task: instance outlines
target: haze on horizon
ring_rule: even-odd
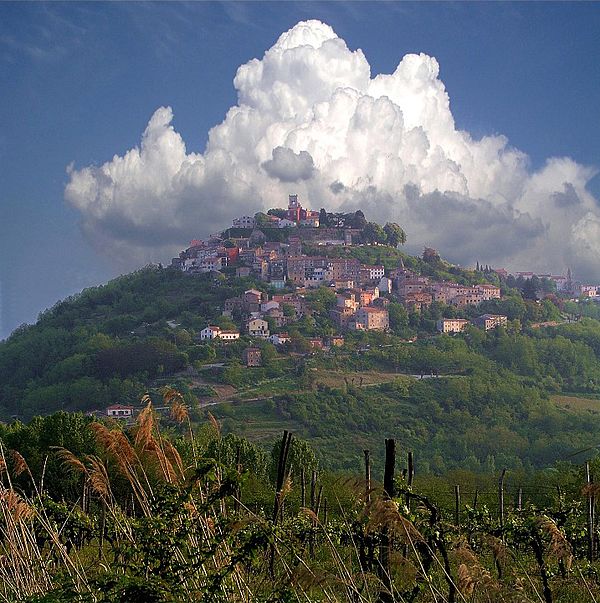
[[[600,159],[583,145],[539,145],[539,140],[553,136],[522,121],[535,110],[522,78],[523,90],[506,115],[497,116],[502,103],[475,82],[487,80],[465,64],[457,82],[456,48],[480,65],[482,59],[473,55],[482,40],[480,30],[470,43],[432,40],[444,23],[430,24],[435,15],[454,14],[446,28],[459,30],[466,7],[394,5],[389,13],[401,27],[419,21],[430,25],[421,44],[371,46],[375,22],[367,20],[366,31],[358,32],[363,4],[351,9],[324,3],[309,12],[305,4],[267,9],[273,12],[257,33],[255,7],[229,4],[225,20],[213,4],[203,10],[219,24],[213,33],[201,32],[214,57],[229,57],[226,70],[208,73],[189,84],[186,69],[176,60],[190,40],[189,25],[195,15],[188,5],[129,7],[126,14],[147,37],[148,24],[165,10],[168,35],[152,34],[164,42],[163,57],[153,62],[171,65],[170,85],[127,104],[127,120],[100,102],[92,108],[90,98],[72,82],[65,82],[82,96],[79,124],[70,123],[70,157],[59,176],[52,160],[39,167],[41,179],[52,183],[53,205],[23,177],[2,178],[4,225],[15,224],[4,233],[0,277],[0,336],[5,335],[19,322],[32,317],[17,310],[33,287],[18,284],[20,278],[33,276],[31,256],[43,266],[44,258],[29,251],[27,212],[49,213],[51,223],[35,224],[36,236],[52,233],[58,246],[47,251],[48,278],[61,272],[61,282],[39,296],[38,310],[48,303],[48,295],[61,296],[152,260],[166,261],[190,239],[226,227],[234,216],[284,204],[288,192],[297,192],[304,203],[316,209],[363,210],[369,219],[397,221],[408,231],[409,249],[418,253],[424,244],[435,247],[448,259],[466,265],[480,261],[497,266],[563,272],[568,266],[581,277],[600,281],[600,211],[594,179]],[[69,30],[77,43],[49,57],[17,35],[0,34],[4,78],[19,56],[60,66],[89,36],[80,4],[58,24],[51,6],[44,5],[55,28]],[[598,111],[587,106],[598,98],[598,63],[585,70],[579,55],[593,43],[584,30],[577,42],[561,47],[564,53],[572,52],[580,62],[584,115]],[[494,10],[518,29],[539,15],[539,10],[511,5],[472,9],[479,17],[467,19],[463,33],[488,24]],[[564,81],[539,72],[541,83],[557,82],[544,99],[547,106],[568,106],[579,92],[558,89]],[[225,33],[225,26],[255,34],[251,46],[240,41],[235,68],[228,54],[236,41]],[[234,96],[203,91],[196,101],[185,92],[213,85],[212,75],[226,88],[234,74]],[[564,134],[578,117],[571,112],[544,126]],[[496,65],[514,65],[519,57],[496,48]],[[0,132],[0,158],[12,157],[11,137]],[[60,137],[47,122],[50,149],[60,144]],[[103,15],[107,29],[114,30],[115,7]],[[31,196],[24,208],[17,209],[21,187]],[[135,96],[146,84],[133,80],[128,93]],[[523,54],[535,76],[537,56]],[[557,27],[555,22],[538,20],[538,26]],[[55,196],[64,187],[65,206]],[[15,253],[19,244],[29,263]],[[498,70],[497,77],[510,81],[510,76]],[[71,236],[61,239],[63,225]],[[112,72],[106,79],[126,77]],[[186,26],[174,25],[178,16]],[[7,261],[18,256],[22,264]]]

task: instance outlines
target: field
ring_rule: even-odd
[[[315,382],[333,388],[342,388],[347,385],[367,387],[368,386],[378,385],[394,381],[397,379],[410,378],[397,373],[374,371],[373,370],[357,372],[346,372],[332,371],[320,369],[314,369],[315,378]]]
[[[569,410],[578,412],[583,411],[589,411],[595,413],[600,413],[600,399],[597,398],[572,395],[551,395],[551,401],[559,407]]]

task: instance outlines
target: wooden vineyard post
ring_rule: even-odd
[[[476,510],[478,501],[478,496],[479,492],[478,488],[476,488],[474,493],[473,504],[473,510]]]
[[[597,541],[595,533],[596,529],[596,522],[595,518],[596,506],[596,498],[592,487],[591,498],[591,514],[592,536],[592,558],[595,559],[597,558]],[[590,472],[590,485],[593,486],[594,482],[594,476],[592,472]]]
[[[460,528],[460,510],[461,502],[460,489],[460,485],[454,485],[455,507],[455,525]]]
[[[310,507],[313,512],[317,511],[317,515],[318,515],[316,496],[317,474],[316,470],[313,469],[311,479],[310,502]],[[316,524],[313,524],[313,529],[309,536],[309,553],[311,557],[314,556],[314,529],[316,528]]]
[[[316,505],[314,510],[317,517],[318,518],[320,510],[322,493],[323,487],[321,484],[319,487],[317,498],[316,501]]]
[[[503,469],[500,476],[499,481],[498,491],[499,507],[499,514],[500,528],[502,532],[504,529],[504,482],[506,471],[506,469]]]
[[[593,502],[591,492],[591,485],[592,483],[589,462],[586,462],[585,466],[587,493],[587,526],[588,554],[587,554],[589,563],[593,561],[593,546],[594,542],[593,533],[594,528],[593,523]]]
[[[518,511],[522,511],[522,489],[520,486],[518,492],[517,505],[517,509]]]
[[[283,435],[278,462],[276,482],[276,488],[273,513],[273,521],[274,525],[277,524],[282,504],[281,495],[285,479],[287,462],[292,436],[293,435],[286,430]],[[274,576],[275,547],[273,543],[270,548],[270,562],[269,567],[270,575]]]
[[[412,451],[407,451],[407,461],[406,478],[407,486],[409,490],[412,488],[414,477],[415,470],[414,469],[414,457]],[[408,511],[410,511],[411,503],[410,495],[407,491],[405,502],[406,507]],[[408,555],[408,543],[405,543],[402,548],[403,556],[406,558]]]
[[[276,490],[273,515],[273,519],[274,523],[277,523],[281,507],[281,493],[285,479],[287,462],[292,436],[288,431],[284,431],[279,457],[278,463],[276,483]]]
[[[305,470],[303,466],[301,469],[301,506],[303,509],[306,505],[306,489],[305,474]]]
[[[395,456],[395,439],[385,439],[385,446],[386,449],[385,454],[384,481],[384,489],[386,497],[389,499],[393,498],[394,494]]]
[[[365,482],[365,507],[369,507],[371,500],[371,471],[370,452],[367,448],[363,450],[364,458]],[[360,564],[363,571],[370,569],[372,561],[372,555],[370,555],[370,563],[366,553],[365,535],[360,539],[359,552]]]
[[[411,488],[413,483],[414,477],[414,459],[412,451],[408,451],[407,456],[407,485],[409,489]],[[406,499],[406,505],[410,510],[410,498],[407,494]]]
[[[236,469],[238,476],[238,483],[236,487],[236,493],[234,505],[234,511],[236,515],[239,514],[241,497],[241,447],[238,443],[236,451]]]
[[[380,578],[382,582],[382,589],[379,595],[379,601],[382,603],[389,603],[393,601],[391,571],[391,551],[392,547],[391,542],[387,528],[384,528],[381,535],[380,556]],[[384,500],[391,500],[395,492],[394,482],[396,453],[394,439],[385,439],[385,446],[384,485]]]
[[[370,455],[370,451],[367,449],[363,450],[364,455],[365,469],[365,503],[368,505],[371,499],[371,476]]]

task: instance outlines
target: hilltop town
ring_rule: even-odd
[[[428,275],[417,269],[406,266],[401,254],[396,265],[368,264],[356,257],[356,250],[386,245],[396,249],[406,241],[406,235],[399,225],[390,222],[383,226],[367,221],[362,211],[345,214],[305,209],[296,195],[289,195],[287,209],[273,209],[265,213],[233,218],[231,227],[204,240],[195,240],[172,261],[171,267],[190,275],[215,272],[243,278],[249,277],[265,284],[267,290],[247,289],[243,295],[225,300],[222,314],[238,325],[237,329],[208,325],[201,332],[201,340],[234,341],[242,334],[268,340],[279,347],[290,342],[286,326],[314,312],[306,298],[306,293],[324,286],[335,293],[335,303],[328,311],[328,316],[338,332],[330,337],[309,340],[312,347],[321,349],[343,344],[343,334],[348,331],[388,331],[390,327],[389,303],[400,304],[408,314],[418,314],[435,307],[445,312],[436,321],[436,330],[442,333],[459,333],[472,325],[488,330],[508,323],[509,318],[503,313],[475,312],[483,303],[503,299],[503,288],[514,287],[527,281],[536,300],[551,296],[597,298],[600,292],[600,287],[574,282],[569,271],[566,276],[528,272],[509,273],[506,269],[477,266],[474,270],[465,271],[444,263],[434,249],[425,248],[421,263],[428,268],[443,265],[452,278],[437,278],[435,269]]]

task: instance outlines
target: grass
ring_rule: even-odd
[[[596,413],[600,413],[600,399],[596,398],[586,397],[579,395],[551,395],[551,401],[558,406],[562,408],[577,412],[586,411],[590,411]]]
[[[325,369],[312,369],[316,383],[333,388],[345,388],[346,384],[365,387],[378,385],[394,381],[403,377],[397,373],[376,371],[350,372],[333,371]],[[296,380],[288,376],[283,376],[263,381],[254,386],[239,389],[236,393],[232,393],[226,397],[247,400],[259,397],[272,397],[289,393],[297,393],[301,391]]]
[[[62,447],[54,451],[66,469],[79,477],[77,500],[51,502],[19,453],[0,447],[0,601],[49,602],[154,601],[158,603],[211,602],[253,603],[259,601],[389,603],[476,603],[530,601],[571,603],[599,600],[596,566],[585,560],[585,510],[577,487],[574,498],[543,509],[527,505],[517,512],[507,504],[505,519],[509,529],[502,531],[494,509],[490,512],[481,503],[477,513],[461,509],[463,523],[453,521],[452,508],[443,514],[438,501],[416,492],[420,482],[409,489],[397,478],[394,501],[382,492],[376,478],[367,485],[361,476],[331,478],[315,473],[306,500],[287,450],[280,455],[276,494],[265,471],[239,453],[228,465],[218,424],[211,422],[212,442],[195,440],[181,394],[165,389],[163,403],[188,434],[184,457],[160,431],[149,397],[134,426],[122,431],[120,425],[95,423],[89,425],[98,446],[98,455],[76,456]],[[251,410],[269,412],[269,402],[223,404],[222,410],[233,409],[241,416]],[[13,485],[12,478],[28,474],[34,486],[30,497]],[[564,503],[574,508],[568,527],[564,524]],[[495,479],[480,486],[496,495]],[[360,448],[355,452],[358,468],[362,457]],[[275,427],[261,420],[262,430]]]
[[[233,401],[209,407],[208,409],[215,417],[221,421],[232,419],[235,426],[235,432],[251,441],[267,445],[272,444],[281,434],[285,430],[298,431],[301,427],[298,423],[292,420],[276,416],[271,400],[241,401]]]
[[[403,376],[393,372],[367,371],[342,372],[323,369],[313,369],[315,376],[315,382],[333,388],[344,388],[346,384],[368,386],[378,385],[394,381],[403,378]]]
[[[294,380],[287,376],[282,376],[266,380],[261,382],[257,385],[239,390],[237,398],[245,400],[261,397],[271,397],[288,393],[297,389],[297,385]]]

